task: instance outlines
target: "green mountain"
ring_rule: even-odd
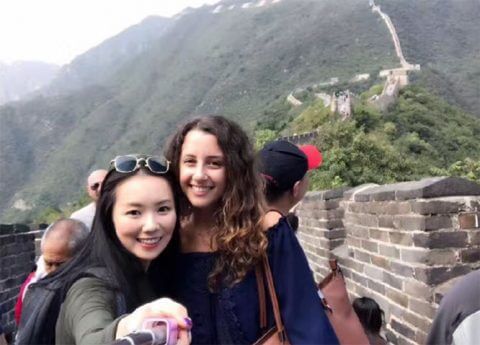
[[[469,0],[446,1],[442,0],[415,1],[393,0],[376,0],[383,10],[389,14],[395,26],[402,45],[404,54],[409,61],[421,64],[426,73],[421,73],[419,82],[443,97],[450,103],[459,105],[468,111],[480,117],[480,2]]]
[[[358,73],[370,73],[375,80],[379,70],[399,66],[390,34],[381,18],[372,12],[366,0],[343,0],[340,5],[336,0],[284,0],[259,2],[227,1],[193,10],[160,25],[157,36],[152,35],[146,47],[125,59],[103,60],[87,52],[76,61],[90,61],[87,68],[77,68],[78,76],[70,80],[81,80],[71,93],[57,96],[42,96],[23,103],[8,104],[0,109],[0,180],[2,221],[30,221],[42,208],[60,206],[81,196],[85,177],[91,169],[102,167],[116,154],[132,152],[160,153],[165,140],[179,122],[192,114],[221,113],[238,121],[250,130],[273,114],[289,93],[299,88],[305,88],[337,78],[345,83]],[[408,3],[414,8],[426,6],[427,0]],[[95,49],[104,49],[106,56],[117,57],[102,45]],[[463,20],[462,13],[452,11],[451,16]],[[448,80],[448,75],[441,71],[439,79]],[[111,40],[122,42],[122,34]],[[443,39],[448,41],[457,39],[447,35]],[[470,25],[474,25],[477,19],[472,17]],[[410,62],[419,63],[412,57]],[[470,5],[478,0],[469,0]]]

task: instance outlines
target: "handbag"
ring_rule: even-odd
[[[263,332],[267,327],[267,310],[264,279],[266,279],[267,283],[268,291],[273,310],[275,321],[275,325],[264,333],[253,345],[290,345],[286,333],[281,317],[280,308],[274,286],[273,278],[267,256],[263,256],[261,264],[256,265],[255,271],[257,283],[259,301],[260,317],[260,328]]]
[[[366,345],[370,344],[367,336],[350,302],[343,274],[335,258],[329,261],[331,272],[317,285],[323,295],[322,302],[326,310],[326,313],[341,345]]]

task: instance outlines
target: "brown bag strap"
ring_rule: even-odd
[[[255,267],[255,271],[257,283],[257,287],[259,300],[260,320],[260,327],[263,331],[267,326],[267,318],[265,288],[263,274],[262,270],[259,264]]]
[[[265,294],[265,288],[263,276],[267,279],[267,283],[268,293],[270,296],[270,300],[272,304],[273,311],[273,315],[275,319],[275,325],[281,341],[283,343],[287,342],[287,338],[285,332],[285,327],[283,326],[282,317],[280,313],[280,306],[278,303],[277,293],[275,291],[275,286],[273,282],[273,276],[268,259],[265,255],[262,259],[262,268],[258,265],[255,270],[256,271],[258,290],[258,298],[260,306],[260,326],[262,329],[266,327],[267,321],[267,312]]]
[[[270,297],[273,309],[276,327],[280,337],[281,342],[284,343],[286,340],[286,336],[284,326],[281,317],[279,304],[274,285],[273,278],[269,263],[267,256],[264,256],[262,260],[263,262],[263,267],[267,282]]]

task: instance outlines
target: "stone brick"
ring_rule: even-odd
[[[389,242],[389,232],[387,231],[383,231],[376,229],[369,229],[369,234],[370,238],[382,241],[383,242]]]
[[[316,227],[328,229],[342,228],[344,227],[343,220],[341,219],[331,219],[327,220],[317,220],[313,221],[314,226]]]
[[[353,226],[348,229],[350,234],[355,237],[364,239],[368,239],[369,237],[369,232],[368,228],[359,226]]]
[[[423,332],[427,332],[429,331],[431,327],[432,321],[426,318],[408,311],[403,315],[403,320],[407,322],[414,327],[419,329],[423,331]]]
[[[374,253],[378,253],[378,244],[372,241],[366,240],[362,240],[362,248],[363,248],[368,251]]]
[[[378,217],[377,215],[363,214],[362,214],[359,221],[359,224],[362,225],[369,227],[378,227],[379,222]]]
[[[425,256],[424,263],[427,265],[455,265],[458,261],[458,257],[456,251],[452,249],[432,249],[427,252],[426,258]]]
[[[414,243],[414,235],[410,233],[408,233],[397,231],[393,231],[389,233],[391,243],[399,244],[405,246],[412,246]]]
[[[391,272],[408,278],[413,277],[413,275],[414,271],[412,267],[406,265],[395,261],[392,261],[391,264]]]
[[[385,210],[387,214],[392,215],[396,215],[407,214],[411,212],[411,207],[409,203],[407,202],[400,202],[396,201],[398,202],[393,202],[389,203],[385,206]]]
[[[380,281],[383,281],[384,276],[384,272],[383,270],[373,266],[369,265],[365,265],[364,270],[365,275],[370,278],[373,279]]]
[[[432,178],[428,178],[413,182],[401,183],[395,184],[398,186],[396,196],[398,200],[404,200],[420,198],[427,199],[448,196],[457,196],[480,195],[480,186],[474,182],[465,179],[454,177],[436,177]]]
[[[330,240],[329,249],[332,250],[344,244],[345,242],[345,238],[341,238],[337,239],[334,239]]]
[[[379,244],[379,254],[385,256],[389,258],[400,258],[400,250],[394,246],[388,245]]]
[[[423,263],[426,256],[428,252],[426,249],[422,248],[404,248],[400,249],[400,257],[403,262],[412,263]]]
[[[338,219],[343,218],[344,214],[344,210],[342,209],[335,209],[333,210],[315,210],[311,212],[311,217],[313,218],[320,219],[324,220],[324,219],[328,220],[333,219]]]
[[[397,339],[397,341],[396,345],[419,345],[414,342],[414,341],[407,338],[401,335],[399,335]]]
[[[449,280],[458,276],[463,275],[471,271],[471,268],[468,266],[460,266],[450,267],[419,267],[415,268],[415,277],[429,285],[437,285]]]
[[[348,267],[359,273],[362,273],[364,269],[364,264],[351,259],[352,258],[343,258],[340,262],[342,269],[344,268],[342,267]]]
[[[338,208],[339,208],[340,205],[339,200],[327,200],[325,201],[319,201],[316,205],[316,206],[318,209],[327,210],[332,210]]]
[[[390,324],[393,330],[397,331],[400,334],[409,339],[413,339],[415,336],[415,331],[400,321],[394,318],[392,318]]]
[[[409,309],[415,313],[423,316],[429,319],[433,319],[436,313],[436,308],[430,303],[423,300],[416,299],[414,298],[410,298],[409,301]]]
[[[424,230],[425,228],[425,216],[398,215],[396,216],[395,216],[393,221],[394,227],[395,229],[410,230]]]
[[[470,231],[468,235],[468,242],[472,245],[480,245],[480,231]]]
[[[381,215],[378,220],[380,229],[381,228],[388,228],[393,229],[394,227],[394,219],[392,215]]]
[[[360,203],[352,202],[348,202],[345,209],[349,211],[349,213],[366,213],[365,208],[366,203]]]
[[[473,248],[465,249],[460,251],[460,257],[462,262],[471,263],[473,263],[480,262],[480,248],[476,247],[478,248]]]
[[[371,194],[370,200],[379,201],[386,201],[395,200],[395,191],[378,191],[378,192]]]
[[[452,219],[448,216],[418,216],[402,215],[398,215],[394,217],[393,224],[396,229],[413,230],[433,230],[447,228],[452,228]]]
[[[345,229],[332,229],[326,232],[326,238],[331,239],[345,238],[346,234],[346,233]]]
[[[451,217],[443,215],[439,215],[435,216],[427,216],[425,219],[425,230],[432,230],[443,229],[452,228],[452,221]]]
[[[371,261],[370,256],[371,255],[363,251],[355,249],[354,252],[354,258],[359,261],[361,262],[370,263]]]
[[[463,206],[464,202],[460,200],[456,202],[452,201],[434,200],[414,200],[410,202],[412,211],[419,214],[423,215],[440,214],[444,214],[457,213]]]
[[[413,239],[415,246],[429,248],[464,248],[467,244],[468,236],[467,232],[459,232],[461,231],[449,232],[440,231],[427,234],[422,233],[420,234],[414,234]]]
[[[385,290],[385,293],[386,297],[390,299],[396,303],[406,308],[408,307],[408,296],[404,294],[400,291],[387,287]]]
[[[382,284],[372,280],[368,279],[367,280],[367,284],[368,288],[382,295],[386,294],[385,293],[385,286]]]
[[[354,272],[351,272],[351,279],[356,283],[365,286],[367,286],[367,278],[361,275]]]
[[[460,229],[470,229],[479,228],[480,226],[480,222],[479,217],[480,219],[480,213],[476,212],[478,213],[463,213],[459,214],[458,219]]]
[[[396,334],[389,329],[387,329],[385,333],[386,338],[389,343],[394,344],[398,344],[398,338],[397,334]]]
[[[361,239],[357,238],[355,238],[350,236],[346,238],[347,243],[349,247],[357,247],[357,248],[361,247]]]
[[[458,261],[456,252],[452,249],[432,249],[428,250],[423,248],[407,248],[405,249],[401,249],[401,259],[405,262],[420,263],[428,265],[453,265]]]
[[[321,258],[325,258],[327,257],[329,253],[328,250],[325,249],[321,247],[314,247],[313,251],[312,253]]]
[[[391,262],[387,258],[371,254],[371,263],[375,266],[382,268],[388,271],[391,269]]]
[[[415,344],[426,344],[427,339],[429,330],[425,332],[419,331],[417,331],[416,334],[414,341],[417,343]],[[429,329],[431,327],[430,325]]]
[[[433,289],[427,285],[423,283],[413,279],[405,279],[403,283],[403,291],[407,294],[414,297],[431,302],[433,299]]]

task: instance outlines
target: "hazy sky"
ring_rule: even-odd
[[[213,4],[219,0],[0,0],[0,61],[7,62],[18,60],[36,60],[59,64],[68,63],[76,56],[130,26],[139,22],[149,15],[172,16],[188,6],[197,7],[205,3]]]

